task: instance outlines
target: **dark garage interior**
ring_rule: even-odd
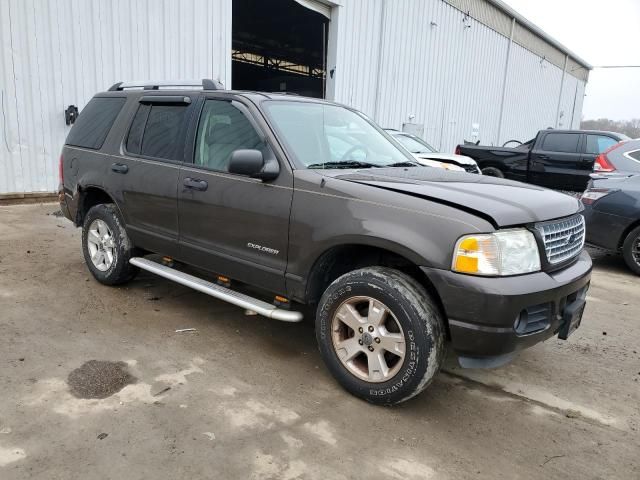
[[[294,0],[233,0],[232,13],[232,88],[238,90],[251,90],[292,93],[314,97],[323,98],[325,89],[326,53],[328,24],[329,20],[324,16],[299,4]]]

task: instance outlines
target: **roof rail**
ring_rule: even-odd
[[[121,91],[130,88],[142,88],[145,90],[158,90],[162,87],[202,87],[203,90],[223,90],[224,88],[221,82],[209,79],[202,79],[201,81],[187,80],[165,81],[142,81],[118,82],[112,85],[107,91]]]

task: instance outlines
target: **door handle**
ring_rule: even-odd
[[[186,188],[189,189],[200,191],[206,191],[208,187],[208,183],[207,182],[203,180],[193,179],[189,177],[188,177],[186,178],[185,178],[183,183]]]
[[[111,170],[116,173],[125,174],[128,172],[129,168],[127,165],[119,163],[115,163],[111,165]]]
[[[541,160],[547,160],[550,158],[546,155],[538,155],[538,159]]]

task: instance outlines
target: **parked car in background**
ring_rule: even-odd
[[[517,147],[500,147],[473,145],[457,145],[455,153],[473,158],[485,175],[511,179],[559,190],[581,192],[586,190],[597,156],[622,140],[630,140],[625,135],[611,132],[548,129],[539,131],[536,137]]]
[[[612,252],[621,253],[629,268],[635,273],[640,275],[640,175],[635,175],[628,177],[602,177],[593,179],[589,189],[580,197],[585,207],[584,214],[587,226],[586,242],[590,244]]]
[[[354,395],[379,405],[402,403],[427,387],[441,368],[448,341],[464,366],[497,366],[511,360],[518,351],[555,336],[564,340],[580,325],[593,265],[584,245],[584,221],[581,202],[566,195],[512,181],[419,166],[408,152],[356,110],[317,99],[278,94],[226,91],[209,79],[196,88],[159,89],[160,83],[117,84],[89,101],[68,135],[60,160],[60,204],[64,215],[82,230],[81,245],[87,267],[97,281],[107,285],[124,284],[142,269],[273,319],[291,322],[302,321],[301,303],[315,312],[315,329],[321,357],[338,382]],[[252,286],[251,296],[241,292],[242,284]],[[563,238],[562,249],[555,248],[558,238]]]
[[[640,139],[624,141],[612,146],[596,157],[594,168],[594,172],[595,176],[623,177],[640,174]]]
[[[451,154],[439,152],[424,140],[417,136],[404,132],[393,129],[384,129],[415,157],[418,162],[423,165],[457,171],[465,171],[471,173],[481,173],[476,162],[471,158],[463,155]]]

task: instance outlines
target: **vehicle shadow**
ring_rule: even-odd
[[[609,273],[622,274],[634,278],[636,277],[626,264],[621,254],[613,253],[590,247],[586,248],[592,259],[594,268]]]

